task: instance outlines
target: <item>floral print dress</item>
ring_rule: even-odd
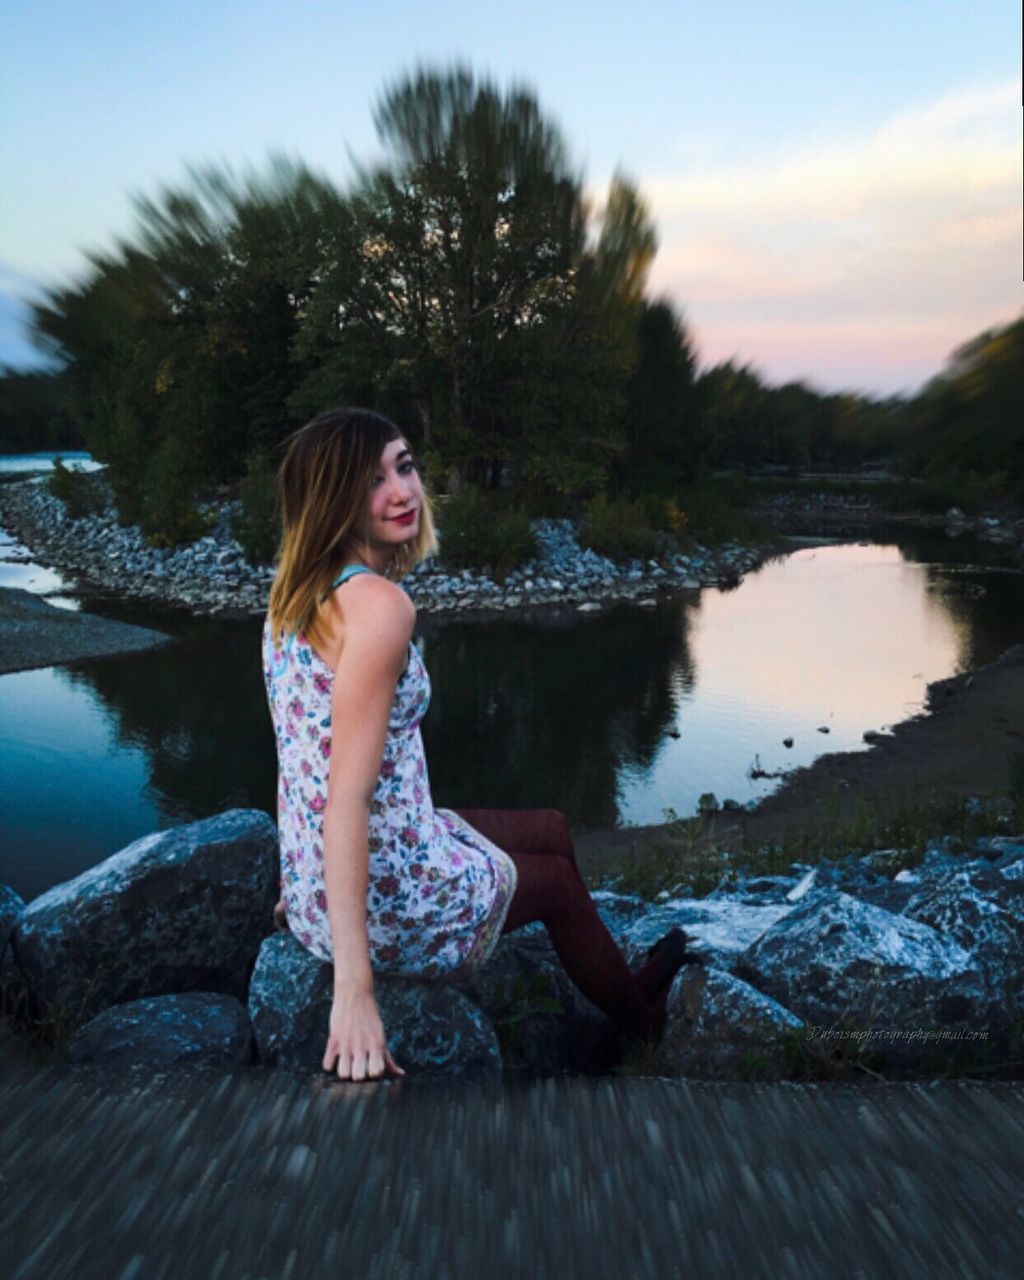
[[[407,665],[398,681],[389,720],[381,769],[370,808],[367,919],[371,967],[380,973],[435,978],[458,976],[475,971],[489,958],[499,938],[516,884],[516,869],[510,857],[453,812],[433,806],[420,726],[430,700],[430,680],[416,644],[410,644]],[[292,932],[305,947],[326,961],[333,957],[323,872],[323,825],[332,739],[331,704],[333,673],[301,632],[291,635],[280,649],[274,645],[268,618],[263,630],[263,672],[276,738],[279,770],[278,805],[282,896]],[[358,572],[373,572],[360,566],[348,566],[334,583],[336,587]]]

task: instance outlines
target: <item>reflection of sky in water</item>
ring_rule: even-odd
[[[745,803],[768,794],[779,784],[773,779],[749,779],[745,772],[757,762],[769,772],[807,765],[826,752],[866,750],[864,731],[879,730],[923,711],[927,683],[961,670],[967,621],[930,579],[929,566],[906,562],[896,546],[846,545],[804,549],[748,575],[738,590],[704,589],[698,602],[677,606],[689,611],[689,651],[695,675],[679,671],[675,679],[682,699],[675,727],[681,737],[665,739],[651,768],[621,772],[619,798],[621,821],[625,825],[659,821],[669,806],[682,816],[692,815],[703,792]],[[786,736],[795,739],[790,750],[781,743]]]
[[[845,545],[802,549],[753,571],[731,592],[710,588],[645,609],[618,607],[586,619],[571,609],[545,626],[510,618],[491,623],[432,624],[424,618],[423,641],[435,695],[423,727],[435,800],[439,805],[556,806],[567,810],[576,829],[661,822],[667,808],[688,817],[705,791],[744,803],[771,793],[779,781],[745,776],[754,763],[770,773],[809,764],[824,752],[867,750],[863,731],[882,729],[922,710],[926,683],[989,660],[1024,637],[1020,575],[915,562],[907,546]],[[259,622],[231,627],[213,620],[147,616],[140,606],[127,619],[175,631],[175,646],[66,672],[47,670],[0,676],[0,746],[5,804],[0,851],[0,879],[32,895],[157,828],[238,804],[274,809],[273,743],[258,664]]]
[[[0,559],[0,587],[19,589],[46,596],[51,603],[60,604],[70,608],[78,607],[65,597],[54,598],[52,594],[58,592],[66,586],[64,578],[57,572],[43,567],[34,562],[20,563]]]
[[[3,757],[4,816],[0,836],[0,880],[12,883],[21,893],[39,893],[55,881],[47,865],[66,866],[68,845],[75,847],[77,867],[89,866],[121,848],[142,833],[165,825],[146,794],[150,766],[145,751],[118,745],[112,735],[108,714],[86,689],[75,684],[69,673],[55,668],[8,674],[0,677],[0,739],[7,744]]]
[[[94,461],[88,453],[76,451],[67,451],[59,453],[49,452],[25,454],[0,455],[0,474],[28,474],[51,470],[55,457],[60,456],[63,462],[70,467],[86,471],[94,471],[100,469],[103,464]]]

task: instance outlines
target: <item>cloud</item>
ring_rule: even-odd
[[[892,117],[871,133],[749,163],[645,180],[642,185],[657,222],[662,246],[652,272],[651,289],[677,299],[695,327],[706,363],[736,354],[763,367],[769,376],[801,376],[837,387],[852,367],[869,375],[875,352],[881,359],[877,390],[914,386],[936,371],[950,350],[974,333],[1013,316],[1022,307],[1021,252],[1019,81],[961,90]],[[860,344],[838,360],[847,342]]]

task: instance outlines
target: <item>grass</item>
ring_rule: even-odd
[[[782,874],[794,863],[896,850],[898,867],[914,868],[923,861],[929,841],[941,836],[952,836],[964,847],[982,835],[1008,834],[1007,818],[1013,827],[1024,827],[1024,753],[1018,753],[1011,759],[1010,792],[1000,808],[972,814],[962,802],[931,794],[886,816],[872,810],[861,797],[853,817],[841,816],[842,792],[835,783],[827,794],[813,831],[784,829],[781,839],[767,844],[747,840],[738,818],[728,811],[719,811],[706,817],[683,818],[666,809],[662,840],[634,849],[606,887],[654,901],[664,891],[702,897],[727,877]]]
[[[99,981],[98,970],[80,999],[73,1002],[61,1001],[50,1002],[37,993],[30,990],[18,976],[0,976],[0,1027],[30,1051],[35,1059],[42,1065],[65,1061],[77,1033],[91,1016],[87,1011],[93,993]]]

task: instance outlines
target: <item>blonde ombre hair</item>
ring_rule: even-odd
[[[314,645],[319,641],[320,608],[344,562],[359,545],[363,537],[362,521],[381,456],[388,443],[406,437],[392,421],[374,412],[353,407],[322,412],[289,438],[278,474],[278,491],[282,520],[282,534],[276,572],[269,598],[269,618],[274,644],[279,645],[284,634],[302,631]],[[430,496],[424,491],[417,538],[398,548],[387,574],[397,581],[437,548]]]

